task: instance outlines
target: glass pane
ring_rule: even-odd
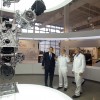
[[[39,23],[35,23],[36,26],[39,26],[41,24]]]
[[[60,30],[56,30],[56,33],[60,33]]]
[[[60,46],[59,45],[60,41],[56,41],[56,45]]]
[[[51,32],[55,32],[55,29],[51,29]]]
[[[39,46],[39,50],[44,50],[44,46]]]
[[[45,41],[47,42],[45,43],[50,45],[50,42],[49,41]]]
[[[44,50],[45,52],[49,52],[47,51],[50,49],[46,48]]]
[[[41,28],[40,30],[45,31],[45,28]]]
[[[56,50],[55,54],[56,52],[56,56],[59,56],[59,52],[61,51],[57,50]]]
[[[27,29],[22,29],[23,34],[24,33],[27,33]]]
[[[44,48],[40,48],[39,50],[44,52]]]
[[[45,44],[45,41],[41,41],[40,43],[39,41],[40,45],[42,44]]]
[[[56,49],[59,49],[60,48],[59,45],[56,45]]]
[[[50,27],[50,25],[46,25],[46,27]]]
[[[28,30],[28,33],[33,33],[33,30]]]
[[[49,32],[49,28],[45,28],[47,29],[45,30]]]
[[[39,31],[35,31],[35,33],[39,33]]]
[[[56,29],[60,29],[61,27],[56,26]]]
[[[62,26],[61,29],[64,29]]]
[[[55,45],[49,45],[54,48],[55,48]]]
[[[50,45],[46,45],[43,47],[48,48],[50,47]]]
[[[40,33],[45,33],[45,31],[40,30]]]
[[[55,28],[55,26],[51,26],[51,28]]]
[[[50,42],[57,42],[55,40],[51,40]]]
[[[44,33],[48,33],[50,32],[46,32]]]
[[[52,42],[49,44],[54,45],[55,45],[55,42]]]
[[[32,29],[33,31],[34,28],[34,26],[29,29]]]
[[[35,30],[39,30],[39,26],[38,28],[36,25]]]

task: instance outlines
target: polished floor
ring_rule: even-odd
[[[80,98],[74,100],[100,100],[100,83],[95,82],[86,80],[83,86],[83,93]],[[15,75],[13,79],[11,80],[4,80],[0,78],[0,85],[1,83],[10,82],[18,82],[20,84],[35,84],[44,85],[44,76],[42,75]],[[70,96],[71,98],[73,94],[74,96],[75,86],[76,85],[72,84],[73,78],[68,78],[68,80],[69,86],[67,91],[65,92],[62,90],[64,89],[58,90]],[[58,76],[55,76],[54,79],[53,87],[55,90],[58,86]]]

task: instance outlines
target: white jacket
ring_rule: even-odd
[[[73,63],[73,67],[72,71],[76,73],[83,73],[85,69],[86,65],[85,56],[84,55],[80,53],[77,57],[75,54]]]
[[[58,68],[61,69],[65,69],[65,67],[67,71],[67,68],[68,64],[66,63],[70,62],[70,60],[68,56],[64,56],[60,55],[58,58]]]

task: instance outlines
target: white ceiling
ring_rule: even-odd
[[[20,0],[19,2],[15,3],[11,3],[10,7],[9,8],[7,7],[3,7],[3,0],[0,0],[0,8],[5,9],[3,10],[8,10],[12,11],[19,10],[23,12],[26,10],[28,10],[30,7],[31,9],[31,7],[36,0]],[[44,12],[47,12],[55,10],[64,6],[73,0],[43,0],[43,1],[46,6],[46,11]]]

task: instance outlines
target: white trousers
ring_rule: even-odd
[[[66,68],[59,68],[59,87],[63,87],[63,81],[64,83],[64,88],[67,88],[68,86],[67,71]]]
[[[79,73],[75,73],[74,72],[75,76],[76,87],[75,94],[76,96],[80,96],[80,92],[82,92],[81,84],[82,82],[82,76],[79,75]]]
[[[81,83],[81,84],[85,81],[83,77]],[[74,81],[75,83],[75,80]]]

